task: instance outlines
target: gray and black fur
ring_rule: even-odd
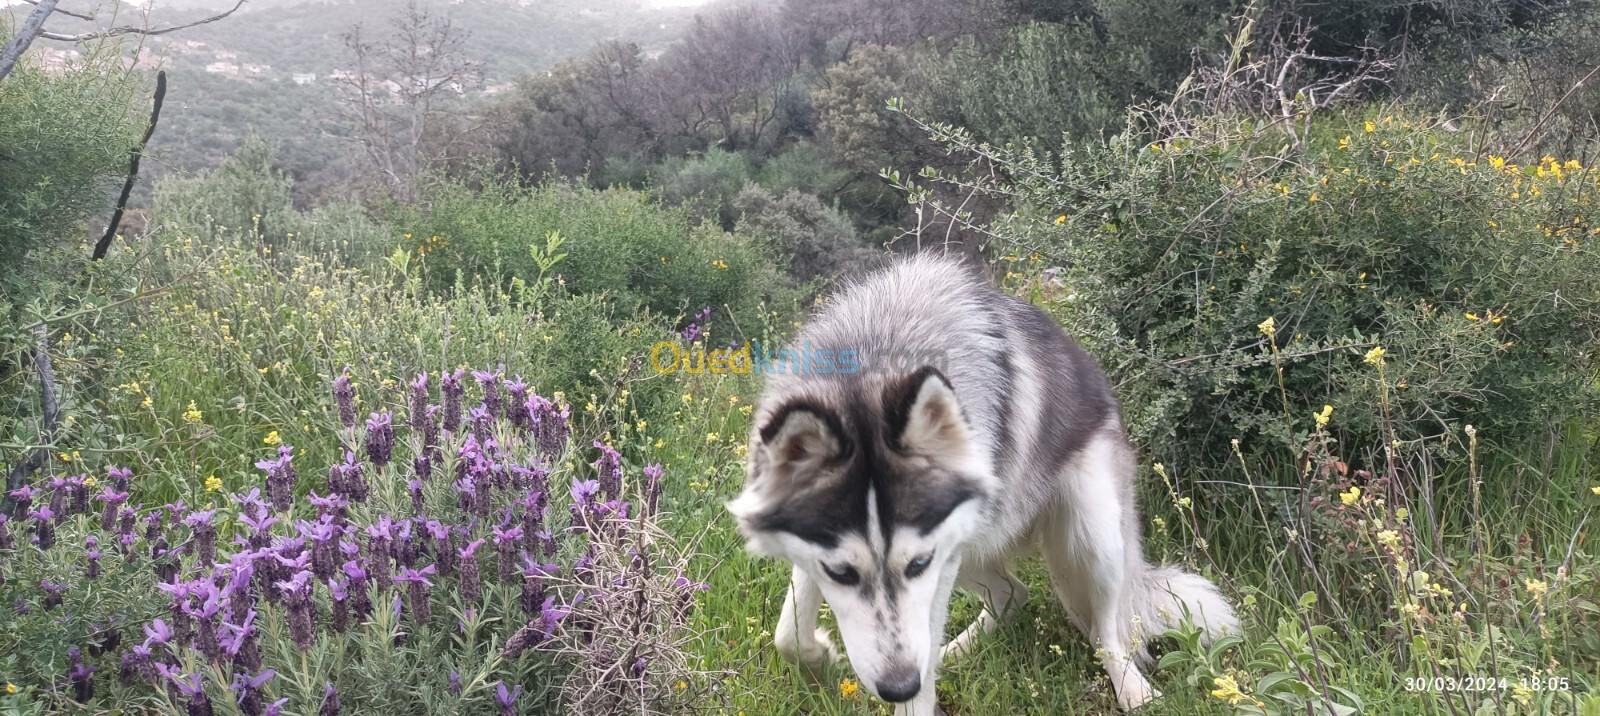
[[[863,682],[910,714],[933,714],[930,687],[939,657],[906,642],[925,625],[921,615],[904,615],[908,603],[926,603],[930,648],[940,645],[950,586],[957,582],[983,597],[990,610],[946,649],[959,653],[1025,597],[1026,588],[1008,573],[1010,559],[1040,546],[1070,617],[1100,646],[1122,707],[1132,708],[1156,695],[1131,661],[1143,654],[1142,635],[1156,633],[1188,612],[1215,634],[1235,628],[1233,613],[1212,584],[1193,574],[1147,564],[1141,553],[1133,489],[1134,459],[1111,388],[1096,362],[1037,307],[1002,293],[957,260],[926,255],[909,258],[851,284],[825,302],[793,342],[809,357],[855,352],[861,370],[845,373],[823,370],[771,374],[754,413],[745,490],[730,506],[754,550],[788,558],[796,566],[778,637],[780,650],[805,661],[833,653],[806,612],[824,594],[837,616],[876,636],[845,633],[847,651]],[[924,571],[915,570],[923,553],[932,556]],[[827,560],[848,565],[847,578]]]

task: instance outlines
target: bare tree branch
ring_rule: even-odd
[[[33,40],[43,31],[43,23],[54,10],[60,0],[39,0],[39,3],[19,27],[0,52],[0,81],[10,73],[21,56],[28,48]]]
[[[120,226],[125,208],[138,176],[140,164],[146,147],[158,124],[167,88],[167,78],[165,70],[158,71],[152,111],[147,129],[139,144],[132,150],[129,169],[125,182],[112,216],[103,235],[94,248],[92,258],[98,261],[105,256]]]
[[[97,19],[94,16],[59,8],[54,9],[55,13],[79,19],[90,21],[94,21]],[[41,0],[22,0],[27,3],[36,6],[41,4]]]
[[[84,42],[89,40],[127,35],[156,36],[215,22],[230,16],[240,9],[247,0],[237,0],[236,4],[227,11],[195,21],[169,27],[152,29],[133,26],[121,26],[77,34],[65,34],[43,31],[38,35],[47,39],[68,42]],[[50,0],[39,0],[42,8],[44,3],[56,4]]]
[[[42,421],[39,445],[26,452],[22,458],[7,474],[4,493],[0,493],[0,509],[8,513],[13,507],[13,499],[8,495],[10,491],[18,488],[35,471],[43,465],[48,455],[48,446],[52,441],[60,421],[59,410],[59,398],[56,391],[53,367],[48,354],[49,340],[49,328],[41,323],[34,326],[35,340],[33,362],[41,383]]]

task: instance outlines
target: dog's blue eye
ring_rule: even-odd
[[[838,583],[845,586],[851,586],[859,583],[860,579],[859,573],[852,567],[848,565],[842,567],[836,570],[825,563],[819,563],[825,573],[832,579]]]
[[[907,578],[915,578],[921,575],[931,565],[932,553],[914,559],[908,564],[905,570],[905,574]]]

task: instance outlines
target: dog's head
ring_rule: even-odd
[[[950,593],[959,570],[962,546],[981,524],[993,481],[990,465],[977,445],[950,382],[936,370],[925,367],[908,375],[856,383],[841,391],[812,390],[763,406],[751,440],[747,479],[742,493],[728,505],[753,552],[787,559],[815,579],[837,619],[849,659],[863,684],[887,701],[907,701],[931,680]]]

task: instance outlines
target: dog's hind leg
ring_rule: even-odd
[[[1128,525],[1134,510],[1128,488],[1134,468],[1131,450],[1120,438],[1103,435],[1092,439],[1062,474],[1062,500],[1042,529],[1040,546],[1055,587],[1068,612],[1086,633],[1110,678],[1120,709],[1127,711],[1143,705],[1159,695],[1134,663],[1130,644],[1134,631],[1132,601],[1135,596],[1134,572],[1143,564],[1136,537],[1130,537]]]
[[[792,570],[791,583],[785,599],[774,636],[775,645],[781,656],[790,661],[811,668],[816,668],[838,660],[839,654],[826,630],[817,626],[822,596],[817,586],[803,570],[796,567]]]
[[[969,566],[964,565],[957,583],[959,587],[978,596],[984,606],[976,620],[941,650],[941,662],[961,657],[970,650],[976,640],[992,631],[1017,608],[1026,602],[1028,591],[1024,584],[1011,575],[1003,563],[980,563]]]

